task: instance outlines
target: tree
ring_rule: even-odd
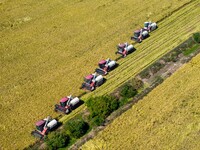
[[[55,150],[59,148],[61,148],[67,146],[67,145],[69,142],[69,136],[62,132],[51,132],[53,133],[49,133],[47,137],[46,136],[45,141],[47,145],[50,150]]]
[[[97,126],[102,124],[106,117],[112,113],[115,110],[119,107],[119,101],[114,97],[106,95],[106,96],[91,97],[86,103],[88,109],[90,113],[89,119],[91,122],[91,124]]]
[[[89,127],[88,123],[84,121],[81,117],[76,117],[72,119],[67,122],[64,126],[64,129],[67,130],[65,131],[69,133],[69,137],[70,136],[74,138],[80,138],[82,136],[88,131]]]
[[[130,84],[126,84],[121,88],[120,92],[120,96],[127,98],[129,98],[133,97],[137,94],[137,90],[132,86]]]

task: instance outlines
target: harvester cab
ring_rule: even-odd
[[[102,75],[98,75],[95,73],[93,74],[91,74],[85,77],[84,79],[84,83],[83,83],[81,88],[84,89],[91,91],[92,91],[96,88],[95,87],[102,85],[104,81],[104,79]]]
[[[109,59],[103,60],[101,60],[98,64],[99,68],[96,68],[95,72],[100,75],[105,75],[110,71],[115,68],[117,64],[116,65],[116,61],[112,60],[108,58]]]
[[[149,32],[150,32],[156,29],[157,27],[157,25],[154,21],[153,24],[150,20],[149,22],[145,22],[144,25],[144,29],[148,31]]]
[[[129,44],[127,42],[125,43],[121,43],[117,45],[117,50],[116,55],[117,53],[120,54],[124,57],[128,56],[126,55],[130,53],[134,50],[134,49],[133,45]]]
[[[48,117],[44,119],[37,122],[36,122],[35,126],[36,124],[36,130],[32,131],[31,134],[35,137],[41,139],[46,135],[47,135],[49,131],[51,131],[56,127],[58,126],[58,122],[54,119],[52,119],[49,115]]]
[[[81,100],[77,97],[73,98],[70,94],[70,96],[65,97],[60,100],[60,105],[58,104],[55,105],[55,109],[53,110],[58,111],[59,111],[65,114],[67,114],[71,112],[73,108],[74,109],[76,106],[77,105],[78,105],[80,101]]]
[[[149,34],[147,30],[145,29],[142,29],[134,31],[133,36],[132,38],[131,36],[131,40],[133,40],[137,42],[142,42],[142,40],[150,36],[149,35]]]

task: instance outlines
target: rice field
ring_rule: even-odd
[[[157,87],[149,94],[136,104],[130,109],[117,118],[93,139],[89,141],[79,149],[86,150],[108,149],[111,150],[121,149],[132,150],[136,150],[141,149],[150,150],[154,149],[155,150],[199,150],[200,146],[199,140],[200,136],[200,100],[199,102],[200,94],[200,53],[189,62],[189,63],[183,66],[169,78],[165,80],[162,84]]]
[[[29,133],[34,129],[34,122],[47,116],[47,115],[58,116],[53,110],[54,105],[62,97],[68,95],[80,95],[83,91],[79,89],[84,75],[92,73],[100,59],[110,58],[114,59],[118,57],[114,54],[116,45],[121,42],[132,42],[129,40],[133,30],[141,27],[144,21],[148,20],[157,21],[170,14],[174,10],[189,2],[191,0],[180,0],[169,1],[165,0],[161,2],[145,0],[142,3],[138,0],[131,1],[125,0],[114,1],[110,0],[91,1],[87,0],[45,0],[41,1],[27,0],[14,1],[0,0],[0,38],[1,74],[0,90],[1,94],[0,101],[0,148],[5,149],[21,149],[36,141]],[[106,83],[95,91],[83,97],[84,100],[89,96],[93,95],[110,93],[114,89],[121,84],[186,39],[194,32],[199,31],[198,21],[200,21],[199,10],[199,2],[194,0],[190,3],[163,21],[159,23],[159,27],[150,37],[140,44],[135,45],[137,50],[126,58],[119,61],[120,66],[108,75]],[[84,109],[84,105],[65,117],[60,120],[65,121],[79,112]]]

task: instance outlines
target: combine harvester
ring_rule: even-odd
[[[104,82],[105,79],[104,79],[102,75],[97,75],[97,73],[93,73],[95,74],[91,74],[85,77],[84,79],[84,83],[82,83],[81,89],[83,89],[91,91],[95,90],[96,87],[101,86]]]
[[[156,29],[157,28],[157,24],[154,22],[148,21],[150,22],[145,22],[144,24],[144,28],[143,28],[139,30],[134,31],[133,36],[132,38],[131,36],[131,40],[133,40],[140,43],[141,42],[143,41],[141,40],[148,38],[149,36],[149,32],[150,32]]]
[[[117,65],[116,61],[112,60],[108,58],[109,59],[103,60],[101,60],[98,64],[99,68],[96,68],[95,72],[100,75],[107,75],[108,72],[112,70],[116,67],[117,67]]]
[[[37,122],[36,122],[35,126],[36,124],[36,130],[32,131],[31,134],[35,137],[41,139],[43,139],[44,136],[48,134],[48,132],[49,132],[58,127],[58,123],[57,120],[53,119],[49,116],[48,117],[44,119]]]
[[[149,37],[149,35],[148,31],[144,29],[142,29],[134,31],[133,36],[132,38],[131,36],[131,40],[133,40],[139,43],[143,41],[142,40],[148,37]]]
[[[54,111],[55,109],[56,113],[57,111],[61,112],[65,114],[69,114],[72,110],[78,107],[81,103],[80,99],[77,97],[73,98],[70,94],[70,96],[65,97],[60,100],[60,104],[56,104],[55,107]]]
[[[117,45],[117,50],[116,54],[120,54],[124,57],[125,57],[129,54],[135,50],[136,49],[132,46],[134,45],[128,44],[127,42],[125,43],[121,43]]]
[[[149,22],[145,22],[144,24],[144,28],[143,29],[148,31],[149,32],[153,31],[153,30],[157,29],[157,25],[154,21],[153,24],[150,20]]]

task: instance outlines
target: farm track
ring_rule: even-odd
[[[125,58],[119,60],[119,66],[114,71],[110,72],[108,76],[106,76],[107,81],[99,88],[94,91],[83,96],[83,99],[87,99],[87,97],[108,94],[114,91],[118,87],[124,83],[128,80],[160,58],[175,47],[180,44],[190,36],[191,36],[191,31],[189,32],[187,31],[192,29],[193,32],[200,31],[200,27],[198,26],[198,22],[200,22],[200,16],[198,13],[200,10],[198,1],[193,1],[192,3],[182,8],[178,11],[173,14],[168,18],[158,24],[159,28],[151,33],[150,32],[150,37],[139,44],[135,44],[136,51],[129,55]],[[74,111],[71,115],[62,117],[61,121],[65,122],[81,111],[87,107],[82,106]]]
[[[65,1],[61,0],[50,3],[46,0],[37,3],[32,0],[29,6],[26,0],[21,0],[20,2],[16,1],[14,4],[4,9],[4,2],[0,4],[1,10],[0,33],[1,63],[1,102],[0,107],[4,114],[1,114],[0,133],[3,138],[0,139],[0,147],[11,149],[16,148],[20,149],[34,142],[34,138],[29,135],[34,126],[34,122],[40,118],[44,118],[48,114],[55,117],[59,114],[52,112],[54,104],[58,102],[59,98],[69,94],[78,95],[82,93],[78,88],[82,81],[83,76],[93,71],[97,65],[98,60],[108,57],[113,59],[119,57],[114,54],[116,42],[126,42],[121,40],[129,39],[133,30],[142,26],[143,22],[150,19],[153,21],[159,20],[172,11],[189,2],[189,0],[168,2],[170,1],[161,2],[162,8],[156,0],[151,0],[151,6],[147,8],[149,1],[144,0],[142,4],[138,3],[138,9],[134,9],[131,1],[125,0],[121,0],[113,3],[113,1],[92,1],[90,10],[85,7],[86,5],[90,5],[88,1],[81,2],[77,1]],[[200,9],[197,5],[198,1],[194,1],[159,23],[159,27],[156,31],[151,33],[151,37],[147,39],[140,44],[135,44],[137,50],[126,58],[118,61],[120,66],[110,73],[107,77],[107,82],[92,93],[89,93],[82,97],[84,101],[89,96],[99,95],[109,93],[128,79],[163,55],[173,47],[177,45],[186,39],[194,32],[199,30],[196,22],[200,20],[196,9]],[[175,36],[181,39],[170,40],[167,45],[163,39],[168,40],[173,33],[168,33],[164,27],[166,21],[175,25],[174,29],[177,29],[176,25],[180,25],[182,33],[176,32]],[[191,6],[196,7],[184,17],[192,23],[187,26],[182,23],[178,24],[175,15],[180,16],[184,10]],[[85,109],[85,105],[83,105],[69,114],[60,120],[65,121]],[[158,43],[164,43],[168,48],[164,47],[161,53]],[[8,28],[1,28],[7,20],[9,24]],[[19,23],[20,18],[23,21],[23,16],[27,22]],[[166,33],[161,37],[160,32]],[[17,124],[14,127],[10,122]],[[91,18],[86,17],[92,13]],[[31,16],[27,20],[26,16]],[[190,16],[194,19],[186,18]],[[185,27],[187,31],[183,31]],[[170,32],[174,32],[171,28]]]

